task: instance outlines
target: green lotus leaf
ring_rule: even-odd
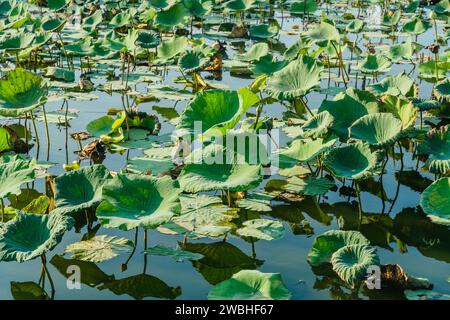
[[[160,11],[156,13],[155,20],[155,25],[163,29],[171,29],[178,26],[183,26],[186,22],[189,15],[189,12],[185,6],[180,2],[176,3],[165,10]]]
[[[63,29],[65,24],[66,24],[67,20],[60,20],[57,18],[44,18],[41,25],[42,30],[46,32],[59,32]]]
[[[5,128],[4,127],[0,127],[0,153],[6,151],[12,150],[14,146],[10,132]]]
[[[369,145],[364,143],[358,143],[336,148],[335,148],[327,152],[324,157],[324,163],[333,174],[338,177],[356,180],[367,178],[373,174],[373,169],[377,166],[379,158],[379,154],[371,152]]]
[[[415,35],[418,35],[423,33],[429,29],[430,27],[431,29],[431,24],[427,21],[423,20],[420,16],[416,15],[415,15],[404,24],[402,28],[402,31]]]
[[[32,110],[44,104],[47,98],[47,86],[41,77],[25,70],[20,68],[16,68],[7,74],[7,79],[0,80],[0,116],[15,117]]]
[[[231,0],[225,3],[225,7],[231,11],[245,11],[249,10],[255,6],[257,1],[255,0]]]
[[[342,280],[353,287],[356,287],[365,276],[367,276],[368,268],[372,266],[379,266],[380,262],[375,248],[369,246],[364,244],[359,244],[355,245],[348,245],[339,249],[332,254],[331,261],[334,270]]]
[[[291,299],[291,294],[285,286],[279,273],[265,273],[255,270],[243,270],[233,275],[230,279],[229,279],[222,282],[213,287],[208,294],[208,299],[211,300],[287,300]]]
[[[314,89],[320,86],[320,75],[323,70],[323,66],[319,64],[311,57],[302,55],[296,60],[291,62],[285,67],[279,71],[275,72],[269,79],[266,86],[266,90],[276,98],[280,100],[294,100],[304,96]]]
[[[429,61],[419,64],[418,69],[418,77],[432,83],[436,82],[436,75],[439,81],[447,79],[447,73],[450,67],[450,63],[448,62],[442,61],[438,61],[437,66],[437,75],[436,72],[436,65],[435,61]]]
[[[97,288],[101,290],[107,289],[117,295],[122,295],[127,294],[137,300],[141,300],[147,297],[152,297],[166,299],[174,299],[181,294],[181,287],[174,288],[169,286],[157,277],[146,274],[139,274],[137,275],[121,279],[108,281]]]
[[[352,138],[368,142],[370,144],[376,146],[383,146],[395,143],[402,133],[402,121],[389,113],[373,113],[375,114],[366,115],[355,121],[349,129],[349,136]]]
[[[177,126],[178,129],[189,129],[192,134],[194,132],[196,122],[201,123],[201,128],[203,136],[207,136],[211,133],[216,135],[219,133],[224,134],[238,123],[244,113],[259,100],[258,96],[246,88],[242,88],[238,91],[220,90],[209,90],[198,93],[195,97],[186,107],[180,117],[180,120]]]
[[[277,156],[279,157],[280,168],[291,168],[299,162],[307,162],[312,160],[322,153],[326,151],[332,147],[336,143],[337,139],[332,138],[328,139],[323,139],[319,138],[315,140],[307,139],[297,139],[292,141],[291,145],[287,148],[281,150]]]
[[[359,63],[358,68],[361,72],[370,74],[377,73],[387,72],[390,68],[392,64],[392,63],[388,58],[381,54],[376,54],[378,55],[369,55]]]
[[[161,42],[161,40],[159,34],[155,32],[149,31],[145,31],[145,30],[139,32],[138,37],[136,43],[139,46],[146,49],[153,48],[157,47]]]
[[[440,82],[435,85],[434,89],[434,93],[437,99],[443,100],[450,101],[450,79],[446,79],[446,80]]]
[[[359,19],[353,19],[346,25],[345,29],[347,32],[356,33],[361,32],[364,27],[364,21],[363,21]]]
[[[341,96],[336,96],[335,100],[324,100],[318,110],[319,113],[326,111],[330,113],[334,117],[334,121],[332,129],[339,137],[345,141],[348,137],[348,128],[357,120],[363,116],[369,113],[368,109],[362,104],[350,96],[345,94]]]
[[[124,252],[130,252],[134,246],[133,242],[125,238],[109,237],[105,235],[100,235],[89,239],[70,244],[65,249],[65,253],[71,253],[73,259],[84,261],[97,263],[98,262],[102,262],[113,258]]]
[[[261,42],[262,43],[257,43],[252,46],[245,54],[237,56],[237,59],[248,62],[254,61],[259,59],[264,56],[266,56],[269,52],[270,51],[269,47],[267,43]]]
[[[426,165],[430,171],[430,172],[444,175],[450,172],[450,126],[448,125],[439,128],[431,130],[427,135],[426,139],[419,144],[417,148],[418,152],[422,154],[428,154],[429,156],[427,160]]]
[[[249,34],[251,38],[262,39],[268,39],[273,37],[277,35],[280,29],[278,25],[274,24],[273,25],[267,24],[257,24],[259,25],[254,25],[249,28]]]
[[[99,118],[94,120],[93,120],[87,124],[86,129],[92,136],[100,137],[104,135],[108,135],[112,133],[122,126],[125,120],[125,116],[121,116],[115,119],[111,116],[103,116]]]
[[[397,96],[392,96],[389,95],[382,97],[382,103],[380,106],[380,112],[387,112],[393,114],[397,118],[401,120],[402,124],[402,129],[405,130],[411,128],[415,125],[418,113],[418,108],[413,105],[410,101]]]
[[[182,0],[183,5],[187,8],[190,14],[191,15],[197,17],[201,17],[205,16],[211,12],[213,5],[212,1],[194,0]]]
[[[412,79],[403,72],[396,75],[386,77],[381,81],[370,86],[369,88],[374,94],[379,95],[388,95],[410,97],[414,96],[414,80]]]
[[[70,1],[68,0],[48,0],[47,2],[47,6],[49,9],[54,11],[58,11],[64,8],[68,5]]]
[[[313,266],[318,266],[322,264],[331,262],[332,255],[338,250],[344,247],[351,245],[370,245],[370,242],[358,231],[350,231],[334,230],[330,230],[316,237],[313,242],[312,247],[308,253],[307,258],[308,262]]]
[[[16,218],[4,224],[0,232],[0,261],[13,261],[22,262],[31,260],[42,255],[51,250],[58,245],[66,231],[72,227],[73,220],[69,217],[58,214],[37,215],[26,213],[22,213],[18,211]]]
[[[177,261],[189,260],[193,261],[202,259],[204,257],[202,254],[186,251],[179,248],[172,248],[164,246],[158,245],[155,246],[150,248],[145,251],[146,254],[152,255],[165,256],[169,256],[176,260]]]
[[[334,100],[338,100],[345,97],[346,96],[348,96],[364,106],[367,110],[369,114],[379,112],[379,102],[377,97],[373,94],[366,90],[361,90],[354,88],[349,88],[344,91],[346,92],[342,92],[337,95],[336,96]]]
[[[273,196],[265,193],[256,192],[258,193],[252,193],[248,195],[244,198],[237,201],[236,200],[236,204],[239,206],[237,207],[243,208],[249,210],[264,212],[268,212],[273,210],[272,209],[270,205],[271,204],[271,200],[273,200]]]
[[[85,167],[65,173],[55,178],[55,202],[58,212],[65,214],[74,214],[99,204],[102,199],[102,187],[110,179],[110,174],[107,168],[102,165],[93,165],[91,166]]]
[[[180,69],[181,69],[188,74],[202,70],[207,64],[209,62],[209,58],[205,57],[201,52],[192,51],[188,51],[181,55],[178,61],[178,65]]]
[[[306,37],[310,38],[311,40],[320,41],[332,41],[339,42],[339,32],[336,28],[336,27],[326,22],[323,22],[319,24],[314,24],[306,33]]]
[[[167,176],[160,178],[130,174],[129,175],[119,174],[103,187],[103,201],[97,209],[96,214],[102,225],[108,228],[118,228],[124,230],[129,230],[136,227],[155,228],[166,222],[175,215],[179,213],[180,208],[178,183]]]
[[[109,25],[113,28],[119,28],[131,24],[133,19],[131,14],[130,14],[129,10],[125,10],[127,11],[120,12],[115,15],[111,20],[109,23]]]
[[[436,220],[447,225],[450,221],[450,178],[445,177],[437,180],[428,187],[424,191],[421,196],[420,204],[426,214],[427,214],[431,217],[436,217],[444,220]]]
[[[55,80],[63,81],[68,82],[74,82],[75,78],[75,74],[73,70],[68,70],[63,68],[57,67],[47,67],[45,76]]]
[[[434,7],[434,11],[440,14],[445,14],[450,12],[450,4],[449,0],[440,0]]]
[[[160,159],[154,159],[142,157],[137,157],[130,159],[127,163],[127,171],[134,173],[150,173],[155,176],[162,173],[169,171],[175,167],[174,163],[170,160]]]
[[[323,111],[318,113],[309,119],[302,125],[303,132],[303,137],[308,138],[312,138],[314,139],[325,136],[328,132],[328,131],[332,126],[334,122],[334,117],[327,111]]]
[[[185,51],[188,44],[188,39],[185,37],[177,37],[175,36],[169,40],[161,42],[161,44],[157,47],[158,53],[158,58],[164,61],[171,59]]]
[[[33,181],[36,177],[36,173],[35,160],[29,160],[23,159],[19,156],[11,156],[3,155],[0,159],[0,198],[3,198],[10,194],[20,195],[21,191],[20,186],[23,184]]]
[[[11,281],[11,294],[14,300],[50,300],[50,298],[43,288],[36,283],[31,281],[23,282],[19,282]]]
[[[244,222],[242,227],[236,230],[237,234],[243,237],[249,237],[258,239],[263,240],[267,240],[269,241],[278,239],[284,236],[284,227],[281,222],[277,220],[261,219],[253,219]]]
[[[291,46],[284,52],[283,57],[287,60],[285,61],[290,61],[295,59],[301,54],[306,54],[311,44],[311,40],[310,40],[306,37],[301,35],[299,39]]]
[[[412,59],[414,52],[414,48],[410,38],[408,38],[408,40],[400,44],[395,44],[390,46],[389,49],[388,55],[390,59],[394,61],[398,61],[403,59],[408,61]]]
[[[249,67],[250,70],[256,75],[267,75],[271,76],[274,73],[281,70],[282,69],[286,66],[288,62],[284,60],[280,61],[276,61],[273,57],[273,56],[269,54],[265,56],[264,56],[257,60],[252,62]]]
[[[192,193],[204,191],[220,190],[239,191],[244,191],[255,188],[261,183],[262,179],[260,165],[238,164],[218,164],[214,163],[210,164],[204,163],[189,163],[184,167],[179,179],[180,185],[183,191]]]
[[[67,52],[73,55],[78,56],[92,55],[94,52],[95,47],[93,43],[92,38],[88,36],[79,40],[65,45],[65,48]]]
[[[102,23],[103,19],[101,10],[96,10],[94,13],[89,16],[85,17],[82,22],[82,28],[87,31],[89,32],[93,32],[97,27],[98,25]]]
[[[312,0],[300,0],[299,2],[295,2],[291,4],[290,11],[293,16],[301,16],[305,14],[313,13],[318,10],[318,5],[316,1]]]
[[[168,7],[172,5],[175,1],[173,0],[147,0],[148,4],[152,7],[159,9],[163,9]]]
[[[21,33],[19,34],[13,35],[9,37],[8,38],[5,34],[1,39],[0,37],[0,50],[13,51],[18,51],[26,49],[31,46],[35,38],[35,35],[30,33]]]
[[[336,184],[332,181],[327,178],[315,178],[311,177],[304,179],[299,178],[294,176],[288,179],[286,184],[283,188],[288,192],[301,194],[314,196],[319,195],[325,194]]]
[[[29,204],[22,209],[23,212],[38,214],[46,214],[51,202],[50,197],[49,199],[46,195],[42,195],[37,198],[32,200]]]

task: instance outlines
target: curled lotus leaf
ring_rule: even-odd
[[[242,270],[235,274],[229,279],[222,282],[213,287],[208,294],[208,300],[241,300],[245,299],[258,300],[288,300],[291,298],[291,294],[284,284],[280,274],[278,273],[265,273],[255,270]]]
[[[349,245],[341,248],[334,252],[331,258],[331,262],[333,269],[343,281],[355,288],[366,275],[370,266],[377,266],[380,264],[378,255],[375,248],[367,245]]]
[[[304,132],[303,137],[310,137],[314,139],[317,138],[322,137],[328,133],[328,131],[332,126],[334,122],[334,117],[327,111],[322,111],[312,117],[305,122],[302,126]]]
[[[313,266],[318,266],[322,264],[331,262],[332,255],[338,250],[344,247],[351,245],[370,245],[369,240],[364,237],[363,234],[357,231],[330,230],[315,238],[313,242],[312,247],[307,255],[307,259],[309,263]]]
[[[450,225],[450,177],[444,177],[434,182],[429,186],[425,189],[421,196],[420,204],[425,213],[436,222],[447,225]],[[436,217],[436,219],[432,218]]]
[[[42,255],[51,250],[58,245],[66,231],[72,227],[73,223],[72,218],[58,214],[39,215],[24,213],[18,211],[16,218],[5,223],[0,231],[0,261],[13,261],[22,262],[34,259]]]
[[[431,130],[427,135],[424,141],[421,142],[418,146],[418,152],[422,154],[427,154],[428,158],[426,162],[426,165],[430,171],[430,172],[444,175],[450,172],[450,126],[448,125],[435,129]]]
[[[353,123],[349,130],[350,137],[353,138],[368,142],[370,144],[376,146],[382,146],[394,143],[398,140],[402,132],[402,121],[389,113],[374,113],[362,117]]]
[[[371,151],[369,145],[365,143],[358,143],[332,149],[325,154],[324,159],[324,164],[335,176],[343,178],[358,180],[366,178],[372,175],[374,170],[378,163],[379,159],[379,153]]]

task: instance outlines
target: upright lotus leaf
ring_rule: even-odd
[[[273,37],[277,35],[279,31],[279,26],[276,24],[257,24],[259,25],[254,25],[249,28],[249,34],[251,38],[260,39],[268,39]]]
[[[410,37],[408,40],[400,44],[395,44],[390,46],[389,49],[388,55],[391,60],[395,61],[404,60],[408,60],[408,61],[412,59],[414,52],[414,48]]]
[[[258,187],[262,180],[260,165],[240,164],[230,164],[226,163],[222,164],[214,163],[210,164],[204,163],[189,163],[184,167],[179,179],[180,185],[183,191],[192,193],[206,191],[218,190],[241,191],[246,191]]]
[[[85,17],[82,22],[82,28],[87,31],[89,32],[93,32],[97,27],[98,25],[102,23],[103,19],[101,10],[96,10],[94,13],[89,16]]]
[[[249,10],[255,6],[257,1],[255,0],[231,0],[225,3],[225,7],[231,11],[244,11]]]
[[[333,254],[331,258],[331,263],[334,270],[342,280],[353,287],[356,287],[367,274],[368,268],[372,266],[377,266],[380,264],[376,249],[364,244],[359,244],[355,245],[348,245],[339,249],[335,252]]]
[[[287,184],[283,188],[287,191],[292,193],[296,193],[300,194],[313,196],[326,194],[335,184],[334,182],[327,178],[316,178],[310,177],[303,179],[293,176],[287,180]]]
[[[276,72],[271,76],[267,82],[266,89],[268,93],[273,95],[276,98],[280,100],[287,100],[291,101],[300,98],[304,96],[314,89],[320,86],[320,75],[323,70],[323,66],[317,63],[313,57],[302,55],[295,60],[291,62],[285,67],[279,71]]]
[[[333,100],[324,100],[319,108],[318,113],[322,112],[327,111],[334,117],[334,121],[332,129],[339,137],[345,141],[348,137],[348,128],[357,120],[363,116],[369,113],[366,107],[362,104],[350,96],[346,94],[342,96],[338,96]]]
[[[322,22],[319,24],[314,24],[306,33],[306,37],[310,38],[311,40],[320,41],[332,41],[339,42],[340,37],[339,32],[336,27],[326,22]]]
[[[126,252],[130,252],[134,246],[133,242],[125,238],[109,237],[105,235],[100,235],[89,239],[70,244],[65,249],[65,253],[73,253],[73,259],[84,261],[97,263],[98,262],[102,262],[113,258],[119,255],[119,253]]]
[[[31,33],[19,33],[8,37],[5,35],[1,38],[0,39],[0,50],[13,51],[18,51],[26,49],[32,44],[35,38],[35,35]]]
[[[163,9],[168,7],[172,5],[175,1],[173,0],[147,0],[148,5],[154,8],[159,9]]]
[[[70,54],[76,56],[89,56],[93,54],[95,49],[95,45],[93,42],[91,37],[87,36],[77,41],[69,43],[65,45],[65,50]],[[122,49],[122,44],[120,44],[120,48],[118,50]]]
[[[237,56],[238,59],[244,61],[249,62],[260,59],[262,57],[268,54],[270,50],[269,51],[269,47],[267,43],[261,42],[262,43],[257,43],[252,46],[245,54]]]
[[[15,117],[32,110],[44,104],[47,98],[47,86],[41,77],[25,70],[20,68],[16,68],[7,74],[7,79],[0,80],[0,116]]]
[[[377,73],[387,72],[390,68],[392,64],[392,63],[385,55],[379,54],[375,54],[377,55],[369,55],[359,63],[358,68],[361,72],[370,74]]]
[[[211,300],[288,300],[291,298],[291,294],[284,284],[280,274],[278,273],[265,273],[255,270],[243,270],[233,275],[233,276],[229,279],[222,282],[213,287],[208,294],[208,299]]]
[[[437,99],[442,100],[450,101],[450,79],[446,79],[436,84],[434,88],[434,95],[435,95]]]
[[[169,30],[175,27],[185,24],[189,15],[189,12],[185,6],[180,2],[178,2],[166,9],[160,11],[156,13],[155,20],[155,24],[160,28],[167,30]]]
[[[284,227],[282,223],[277,220],[261,219],[253,219],[244,222],[242,227],[236,230],[236,232],[239,236],[257,238],[255,239],[268,240],[268,241],[275,240],[281,238],[284,234]]]
[[[57,11],[58,11],[64,8],[68,5],[70,1],[68,0],[48,0],[47,5],[47,6],[50,10]]]
[[[153,31],[149,31],[143,30],[138,33],[138,37],[136,43],[139,46],[146,49],[154,48],[158,46],[161,42],[160,35],[157,33]]]
[[[205,57],[201,52],[192,51],[188,51],[181,55],[178,61],[178,64],[179,68],[188,74],[202,70],[207,64],[209,62],[209,58]]]
[[[423,33],[428,30],[431,26],[431,24],[427,21],[423,20],[420,16],[416,15],[409,19],[403,26],[402,31],[415,35],[418,35]]]
[[[434,11],[437,13],[441,14],[445,14],[450,12],[450,1],[448,0],[440,0],[434,7]]]
[[[357,33],[362,31],[360,30],[363,30],[364,26],[364,21],[359,19],[355,18],[348,23],[345,28],[345,31],[353,33]]]
[[[182,129],[188,129],[192,134],[196,128],[195,125],[201,125],[199,134],[206,136],[211,133],[216,135],[219,133],[224,134],[238,123],[244,113],[253,105],[259,101],[258,96],[246,88],[242,88],[238,91],[222,90],[209,90],[198,93],[195,97],[186,107],[181,115],[177,128]]]
[[[182,53],[185,51],[188,44],[188,39],[185,37],[177,37],[175,36],[169,40],[161,42],[157,49],[158,54],[158,58],[164,61],[166,61],[173,58]]]
[[[205,16],[211,12],[213,5],[212,1],[194,0],[182,0],[183,5],[187,8],[190,14],[191,15],[197,17],[201,17]]]
[[[93,165],[91,166],[85,167],[65,173],[55,178],[55,202],[58,212],[65,214],[74,214],[99,204],[102,199],[102,187],[110,179],[110,174],[107,168],[102,165]]]
[[[376,152],[372,152],[368,144],[362,143],[358,143],[336,148],[335,148],[327,152],[324,157],[324,163],[333,174],[338,177],[356,180],[367,178],[373,174],[373,169],[378,165],[379,156]]]
[[[65,232],[71,228],[73,224],[73,220],[69,217],[58,214],[37,215],[26,213],[22,213],[18,211],[16,218],[4,224],[0,232],[0,261],[13,261],[22,262],[31,260],[42,255],[51,250],[59,244]]]
[[[59,32],[63,29],[65,24],[66,24],[67,20],[61,20],[57,18],[52,18],[48,17],[43,19],[41,26],[42,30],[46,32]]]
[[[446,225],[450,225],[450,177],[445,177],[437,180],[428,187],[424,191],[421,196],[420,204],[424,211],[433,221]]]
[[[125,10],[116,14],[111,20],[109,23],[109,26],[113,28],[119,28],[127,25],[131,25],[132,23],[133,18],[129,10]]]
[[[334,138],[326,139],[319,138],[315,140],[309,139],[297,139],[292,141],[291,145],[287,148],[280,151],[276,156],[280,157],[279,158],[280,168],[291,168],[299,162],[307,162],[312,160],[320,154],[326,151],[332,147],[336,143],[337,139]]]
[[[250,70],[256,75],[266,75],[270,76],[284,68],[287,64],[288,63],[286,60],[276,61],[272,55],[268,54],[251,63],[249,67]]]
[[[303,137],[307,138],[310,137],[314,139],[325,136],[328,132],[328,131],[332,126],[334,122],[334,117],[327,111],[323,111],[318,113],[306,121],[302,126],[304,132]]]
[[[305,14],[313,13],[318,10],[318,5],[316,1],[312,0],[302,0],[298,2],[293,2],[290,7],[290,11],[293,16],[301,16]]]
[[[10,132],[5,128],[4,127],[0,127],[0,153],[3,153],[1,152],[12,150],[14,146]]]
[[[352,98],[364,106],[367,110],[369,114],[375,113],[379,112],[379,101],[377,97],[373,94],[366,90],[362,90],[350,87],[344,91],[346,92],[342,92],[337,95],[336,94],[335,100],[338,100],[343,97],[348,96]]]
[[[180,210],[179,193],[178,183],[167,176],[160,178],[151,176],[128,174],[129,175],[119,174],[103,187],[103,201],[97,209],[96,214],[102,225],[108,228],[118,228],[124,230],[129,230],[136,227],[155,228],[171,219],[174,215],[178,214]]]
[[[349,129],[349,134],[351,138],[357,139],[368,142],[370,144],[376,146],[383,146],[395,143],[402,133],[402,121],[389,113],[373,113],[375,114],[366,115],[355,121]]]
[[[33,181],[36,177],[36,169],[34,165],[34,160],[29,160],[23,159],[19,156],[12,156],[10,157],[5,155],[0,158],[0,198],[3,198],[10,194],[18,195],[21,193],[20,186],[26,183]]]
[[[344,247],[351,245],[370,245],[369,240],[364,237],[363,234],[358,231],[350,231],[334,230],[330,230],[316,237],[313,242],[312,247],[307,255],[307,259],[309,263],[313,266],[318,266],[322,264],[331,262],[332,255],[338,250]]]
[[[61,81],[70,82],[74,82],[75,80],[75,73],[73,70],[69,70],[64,68],[56,67],[47,67],[46,70],[45,77],[49,77],[49,78]]]
[[[430,172],[444,175],[450,172],[450,126],[448,125],[435,129],[431,130],[427,135],[426,139],[419,144],[417,148],[419,153],[428,155],[428,158],[426,164]]]
[[[121,279],[108,281],[97,288],[101,290],[107,289],[117,295],[122,295],[127,294],[137,300],[141,300],[147,297],[152,297],[166,299],[174,299],[181,294],[181,288],[179,287],[174,288],[169,286],[159,278],[146,274],[140,274]]]
[[[93,120],[87,124],[86,129],[92,136],[100,137],[105,135],[109,135],[121,127],[125,120],[125,116],[120,116],[116,118],[106,115],[108,116],[103,116],[97,119]]]
[[[410,128],[414,126],[416,122],[417,116],[419,111],[417,107],[413,105],[413,103],[406,99],[396,96],[385,95],[381,99],[382,103],[380,106],[380,112],[388,112],[392,114],[396,117],[401,120],[402,124],[402,129],[405,130]]]
[[[379,96],[387,95],[410,97],[414,96],[414,90],[415,92],[414,84],[415,84],[413,79],[406,75],[404,71],[396,75],[386,77],[381,81],[370,86],[369,89],[375,94]]]

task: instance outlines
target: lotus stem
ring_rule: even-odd
[[[51,288],[51,298],[53,301],[55,294],[55,288],[54,283],[46,265],[46,258],[45,254],[42,254],[41,257],[42,265],[46,274],[47,274],[48,278]]]
[[[37,157],[39,157],[40,142],[39,137],[35,120],[35,118],[32,111],[31,110],[30,115],[32,121],[33,127],[35,133],[37,148]],[[25,130],[25,134],[27,134],[27,130]]]
[[[148,240],[147,229],[144,228],[144,251],[148,250],[147,249],[147,242]],[[148,253],[144,252],[144,265],[143,274],[145,274],[147,269],[147,254]]]
[[[60,32],[57,32],[57,35],[60,41],[62,49],[63,49],[64,54],[66,58],[67,65],[69,70],[72,70],[71,65],[69,58],[69,56],[64,45],[64,43],[61,36]]]
[[[255,259],[256,257],[255,245],[254,240],[255,239],[251,238],[251,242],[252,258]]]
[[[3,224],[4,220],[5,212],[5,207],[3,198],[0,198],[1,210],[1,221]]]
[[[45,107],[45,105],[42,105],[44,118],[45,128],[46,132],[47,146],[47,156],[46,160],[49,161],[50,153],[50,137],[48,124],[47,115]]]
[[[389,149],[385,148],[385,160],[382,167],[379,181],[381,190],[382,208],[382,213],[386,212],[385,211],[385,200],[383,190],[383,177],[386,166],[389,159],[388,150]]]
[[[137,226],[135,229],[134,241],[134,245],[129,257],[127,259],[123,265],[122,263],[122,271],[125,271],[129,262],[133,256],[136,250],[138,239],[138,232],[139,230]]]
[[[359,221],[358,228],[359,230],[362,220],[362,206],[360,194],[360,190],[359,185],[357,181],[355,181],[355,187],[357,198],[358,203],[358,207]]]

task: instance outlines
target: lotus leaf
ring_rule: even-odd
[[[16,68],[8,73],[6,80],[0,80],[0,115],[3,116],[14,117],[30,111],[44,104],[47,98],[47,86],[41,77],[32,73],[20,68]]]
[[[123,230],[129,230],[136,227],[155,228],[166,222],[175,215],[179,213],[180,208],[178,183],[169,177],[156,178],[151,176],[143,176],[131,174],[119,174],[103,187],[103,197],[104,201],[98,206],[96,214],[102,225],[108,228],[113,228],[117,227]]]
[[[369,55],[363,60],[362,60],[358,66],[359,70],[364,73],[370,73],[368,74],[376,73],[380,73],[385,72],[389,70],[392,64],[392,62],[387,58],[383,55],[377,54],[379,55]]]
[[[291,294],[285,286],[279,273],[265,273],[255,270],[243,270],[233,275],[229,280],[223,281],[212,288],[208,295],[208,299],[213,300],[241,300],[245,299],[258,300],[288,300],[291,298]]]
[[[321,195],[326,193],[335,185],[334,182],[326,178],[314,178],[310,177],[306,179],[302,179],[294,176],[287,180],[288,183],[284,187],[285,190],[289,192],[296,193],[313,196],[317,195]]]
[[[9,194],[13,194],[17,195],[21,193],[20,186],[23,184],[33,181],[36,177],[36,173],[35,160],[28,160],[24,159],[19,156],[11,156],[3,155],[0,159],[0,198],[3,198]]]
[[[202,254],[185,251],[179,248],[172,248],[159,245],[153,247],[146,250],[145,253],[149,254],[150,255],[167,256],[171,256],[173,258],[177,261],[189,260],[193,261],[201,259],[204,257]]]
[[[418,112],[418,108],[414,106],[412,102],[397,96],[393,96],[387,95],[382,97],[382,103],[380,106],[380,112],[388,112],[392,114],[396,117],[401,120],[402,124],[402,131],[413,127],[416,121]]]
[[[425,189],[421,196],[420,204],[426,214],[428,214],[431,218],[435,217],[441,219],[435,219],[437,222],[448,225],[450,222],[450,178],[446,177],[437,180]]]
[[[304,132],[303,137],[310,137],[314,139],[325,136],[328,132],[328,131],[332,126],[334,122],[334,117],[327,111],[322,111],[312,117],[305,122],[302,126]]]
[[[72,227],[73,220],[69,217],[58,214],[40,215],[29,214],[18,212],[17,217],[4,224],[0,232],[0,261],[13,261],[22,262],[31,260],[42,255],[56,247],[61,240],[65,232]]]
[[[414,94],[414,80],[409,77],[403,72],[397,75],[385,77],[382,81],[377,83],[373,84],[370,88],[372,92],[378,95],[391,95],[396,96],[401,95],[405,97],[412,97]]]
[[[324,157],[324,163],[335,176],[345,178],[357,180],[364,179],[372,175],[374,168],[378,165],[379,155],[371,151],[369,145],[364,143],[357,143],[333,149],[327,152]]]
[[[290,146],[286,149],[282,149],[279,153],[279,158],[280,168],[289,168],[294,166],[299,162],[307,162],[312,160],[320,154],[326,151],[332,147],[336,143],[337,139],[322,139],[320,138],[315,140],[307,139],[297,139],[293,140]]]
[[[265,212],[272,211],[272,208],[270,207],[271,201],[274,197],[270,195],[265,193],[253,193],[248,195],[244,198],[237,201],[236,200],[236,204],[241,208],[244,208],[250,210]]]
[[[428,154],[429,157],[426,163],[427,166],[432,173],[445,174],[450,172],[450,126],[448,125],[440,128],[431,130],[428,134],[425,140],[418,145],[418,149],[419,153],[424,154]]]
[[[164,10],[157,12],[155,18],[155,22],[157,26],[167,30],[185,24],[189,15],[189,12],[183,4],[180,2],[175,4]]]
[[[420,16],[415,15],[409,20],[404,24],[402,30],[406,32],[410,33],[414,35],[418,35],[423,33],[428,30],[431,26],[430,23],[420,18]]]
[[[236,230],[237,234],[244,237],[250,237],[258,239],[271,241],[283,237],[284,233],[284,227],[282,223],[277,220],[261,219],[254,219],[243,222],[243,227]]]
[[[355,121],[349,129],[349,134],[351,138],[353,138],[368,142],[370,144],[376,146],[382,146],[395,143],[400,136],[402,129],[402,121],[389,113],[373,113],[375,114],[366,115]]]

